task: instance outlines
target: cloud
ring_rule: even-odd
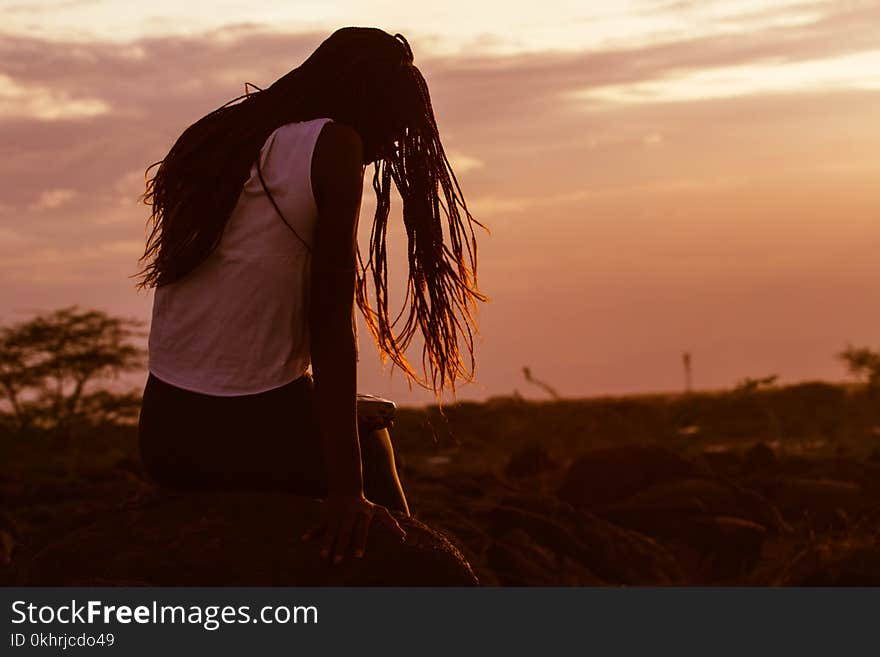
[[[813,92],[818,89],[859,89],[880,90],[880,82],[874,73],[880,68],[880,49],[817,60],[720,67],[694,71],[653,80],[596,87],[576,91],[571,94],[573,98],[609,104],[647,104],[669,102],[686,102],[760,94]]]
[[[73,189],[51,189],[41,193],[38,200],[28,206],[30,210],[36,211],[49,210],[56,210],[68,204],[78,196],[78,192]]]
[[[28,236],[16,230],[5,227],[0,227],[0,247],[9,247],[20,248],[29,244],[32,240]]]
[[[64,275],[79,279],[85,280],[89,274],[98,274],[109,266],[122,271],[133,271],[133,264],[143,251],[142,242],[135,240],[112,240],[97,244],[64,245],[60,244],[41,244],[34,245],[32,240],[27,240],[21,236],[10,236],[8,241],[4,240],[7,231],[0,231],[0,246],[20,247],[26,244],[32,245],[30,249],[5,255],[0,266],[0,273],[22,279],[33,280],[51,280],[54,275]]]
[[[458,152],[449,152],[448,157],[453,168],[457,175],[484,168],[485,162],[475,157]]]
[[[670,178],[642,184],[591,188],[586,188],[568,192],[546,195],[497,197],[490,195],[475,198],[471,204],[474,211],[483,216],[505,216],[558,206],[574,206],[581,202],[617,198],[634,198],[660,194],[677,195],[741,188],[749,182],[748,177],[738,176],[708,176],[703,178]]]
[[[649,103],[615,105],[573,98],[573,92],[634,89],[741,67],[812,65],[878,49],[877,7],[834,4],[817,20],[732,35],[701,36],[598,51],[466,56],[438,55],[418,60],[428,79],[445,146],[476,216],[502,217],[600,199],[619,199],[666,189],[680,192],[714,186],[745,155],[727,144],[754,141],[753,153],[771,154],[792,139],[827,139],[829,116],[843,114],[855,126],[866,127],[872,95],[869,91],[822,89],[803,94],[770,93],[766,84],[755,93],[729,99],[698,92],[696,100],[668,106],[659,92]],[[103,112],[89,116],[69,111],[49,121],[34,112],[0,113],[5,157],[0,158],[0,177],[5,183],[0,203],[20,209],[23,233],[45,246],[126,242],[142,239],[148,209],[138,203],[145,167],[164,156],[178,134],[190,123],[242,92],[245,79],[264,87],[302,61],[326,35],[322,32],[282,33],[251,25],[238,25],[197,35],[142,39],[127,43],[57,41],[10,35],[0,41],[0,81],[17,94],[43,95],[42,105],[97,101]],[[38,221],[28,220],[27,213],[42,211]],[[863,157],[855,148],[847,157]],[[804,157],[787,164],[800,166]]]
[[[0,74],[0,118],[31,118],[43,121],[50,121],[68,119],[93,118],[108,113],[111,109],[106,102],[98,98],[77,98],[65,92],[42,86],[29,86],[21,83],[6,75]]]
[[[748,74],[758,66],[782,66],[880,49],[880,34],[874,28],[880,18],[880,5],[811,3],[813,13],[824,10],[814,21],[755,29],[745,33],[682,37],[653,44],[577,52],[552,52],[498,56],[421,56],[419,63],[428,76],[442,120],[460,124],[491,115],[499,131],[524,117],[560,113],[583,104],[572,101],[573,91],[590,98],[611,92],[663,96],[649,85],[674,85],[685,76],[696,76],[695,83],[724,76],[731,67],[742,67],[733,82],[747,91]],[[198,35],[143,39],[125,44],[52,41],[6,34],[0,45],[0,108],[6,87],[5,118],[22,118],[15,108],[18,97],[31,97],[29,113],[39,117],[68,118],[111,114],[161,124],[169,118],[192,120],[242,92],[245,79],[264,86],[297,65],[327,34],[319,32],[293,34],[274,32],[257,25],[240,24]],[[758,84],[754,92],[767,91]]]
[[[772,84],[755,87],[759,92],[731,99],[712,98],[700,80],[743,66],[739,79],[745,84],[749,71],[761,66],[808,66],[842,57],[860,57],[878,47],[877,5],[833,4],[815,21],[726,36],[696,36],[664,42],[584,52],[550,52],[522,55],[421,57],[420,65],[428,78],[445,145],[468,193],[484,197],[493,212],[512,205],[503,199],[511,187],[521,195],[560,195],[588,187],[635,184],[630,154],[665,153],[698,151],[735,123],[742,133],[786,125],[781,117],[793,113],[820,126],[830,111],[846,112],[865,105],[865,97],[835,89],[815,90],[794,100],[785,94],[769,94]],[[11,35],[0,40],[0,93],[30,95],[32,110],[0,113],[5,151],[15,156],[0,158],[0,179],[6,181],[1,202],[21,209],[32,204],[47,188],[76,190],[88,225],[132,226],[141,233],[145,208],[135,202],[143,189],[143,170],[164,155],[182,129],[204,114],[242,92],[245,79],[263,87],[298,64],[327,35],[323,32],[281,33],[242,23],[197,35],[142,39],[128,43],[55,41]],[[660,90],[636,107],[609,109],[594,96],[613,89],[630,96],[653,85]],[[671,109],[659,105],[681,79],[698,81],[689,88],[695,100]],[[64,230],[59,211],[29,230]],[[602,159],[603,177],[584,164]],[[588,103],[572,94],[593,92]],[[712,122],[713,133],[694,133]],[[693,176],[689,169],[675,175]]]
[[[59,0],[41,3],[32,0],[27,3],[8,5],[3,8],[3,12],[9,14],[22,14],[35,15],[44,14],[73,9],[79,9],[87,6],[103,4],[106,0]]]

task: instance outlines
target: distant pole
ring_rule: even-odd
[[[685,393],[688,394],[691,392],[692,384],[691,358],[691,354],[689,352],[685,352],[682,357],[684,367],[685,385]]]

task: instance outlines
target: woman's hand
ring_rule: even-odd
[[[320,524],[302,536],[302,540],[309,540],[323,532],[321,556],[327,559],[332,552],[334,564],[342,561],[347,550],[351,545],[355,557],[363,558],[370,524],[375,520],[386,526],[404,541],[407,534],[386,508],[372,503],[362,495],[349,495],[347,496],[330,496],[324,502],[325,518]]]

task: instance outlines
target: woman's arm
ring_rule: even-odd
[[[333,122],[325,125],[317,142],[312,164],[312,182],[319,213],[313,244],[310,304],[310,341],[319,427],[326,454],[330,495],[361,495],[363,491],[356,414],[356,347],[352,321],[356,273],[356,237],[363,182],[362,147],[360,138],[354,130],[344,125]]]
[[[363,143],[355,130],[342,124],[332,122],[325,125],[318,139],[312,163],[312,183],[318,210],[318,219],[313,243],[309,324],[317,419],[325,456],[329,487],[324,528],[322,556],[334,552],[334,561],[339,561],[353,541],[355,556],[362,556],[370,521],[374,516],[403,535],[403,531],[385,508],[371,504],[364,496],[356,408],[357,378],[357,348],[353,322],[356,276],[356,241],[363,182]]]

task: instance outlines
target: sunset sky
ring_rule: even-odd
[[[244,80],[265,86],[296,66],[338,26],[365,25],[406,34],[430,86],[441,133],[473,213],[493,231],[479,234],[479,287],[493,299],[480,310],[476,382],[458,390],[461,400],[513,393],[539,398],[545,394],[522,377],[523,365],[568,397],[682,389],[681,352],[691,352],[696,389],[727,389],[743,378],[778,374],[782,382],[847,378],[834,354],[850,344],[880,347],[880,1],[669,0],[501,2],[273,1],[0,0],[0,323],[74,303],[147,319],[153,297],[133,289],[148,210],[138,202],[146,166],[162,158],[182,129],[243,91]],[[360,389],[408,404],[430,401],[430,393],[408,389],[400,372],[383,371],[365,328],[361,329]],[[395,316],[402,300],[405,236],[400,220],[388,228]],[[368,236],[373,205],[369,188],[360,220],[363,236]]]

